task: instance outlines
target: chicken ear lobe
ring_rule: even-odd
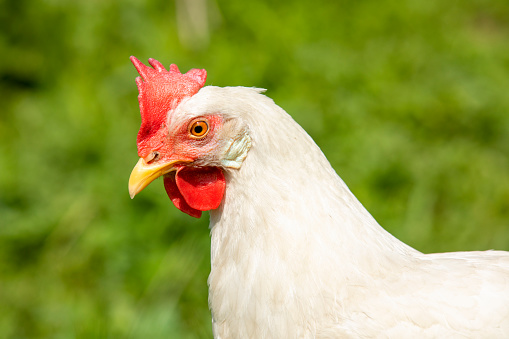
[[[175,172],[168,174],[164,177],[164,186],[169,197],[176,207],[183,212],[197,218],[201,217],[201,211],[205,211],[218,208],[222,200],[225,189],[225,179],[222,170],[216,167],[207,167],[199,168],[181,167]]]

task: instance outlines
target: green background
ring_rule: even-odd
[[[423,252],[496,249],[509,250],[509,3],[505,0],[438,1],[408,0],[324,1],[198,1],[0,0],[0,338],[211,338],[206,281],[210,267],[208,215],[196,220],[178,211],[168,199],[160,179],[130,201],[126,183],[137,158],[135,139],[140,121],[135,82],[136,72],[128,58],[133,54],[144,62],[151,56],[167,66],[175,62],[181,69],[206,68],[210,85],[260,86],[307,130],[357,197],[388,231]]]

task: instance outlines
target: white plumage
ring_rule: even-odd
[[[187,166],[212,166],[221,168],[226,177],[226,189],[220,206],[210,211],[211,243],[211,273],[208,279],[214,338],[509,338],[509,253],[500,251],[423,254],[401,242],[384,230],[365,209],[335,172],[319,148],[300,126],[284,111],[257,89],[238,87],[223,88],[208,86],[182,101],[168,116],[169,140],[178,140],[173,131],[183,130],[194,119],[211,115],[222,117],[222,127],[207,146],[207,153]]]
[[[188,118],[209,113],[219,113],[228,119],[237,119],[247,127],[252,144],[240,169],[228,169],[225,197],[220,207],[211,211],[212,265],[209,281],[209,303],[212,311],[214,334],[217,338],[509,338],[509,253],[500,251],[423,254],[404,244],[380,227],[337,175],[315,143],[297,123],[270,99],[250,88],[220,88],[208,86],[181,104],[175,112],[175,116],[184,115]]]

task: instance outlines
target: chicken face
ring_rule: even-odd
[[[140,159],[132,172],[129,182],[129,189],[132,197],[138,193],[159,176],[164,176],[164,186],[170,198],[177,208],[193,217],[200,217],[202,211],[218,208],[224,194],[225,184],[224,174],[218,166],[207,166],[212,163],[209,159],[218,147],[217,132],[222,127],[222,119],[218,116],[196,117],[188,122],[184,122],[174,129],[170,129],[159,148],[149,153],[147,157]]]
[[[246,128],[239,125],[238,121],[227,119],[219,114],[190,114],[178,106],[182,101],[196,94],[205,82],[205,70],[192,70],[185,74],[181,74],[176,66],[172,65],[169,72],[157,61],[149,58],[149,62],[154,68],[147,67],[135,58],[130,57],[141,76],[136,79],[140,94],[139,99],[142,122],[138,136],[138,153],[140,158],[129,179],[129,191],[132,198],[158,177],[164,176],[164,185],[167,193],[174,205],[182,211],[194,217],[200,217],[202,211],[218,208],[223,198],[226,185],[223,171],[227,168],[238,168],[246,154],[250,144],[250,139]]]

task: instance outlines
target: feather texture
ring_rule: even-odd
[[[229,127],[222,131],[221,140],[246,140],[247,134],[251,143],[233,158],[242,158],[237,166],[225,167],[226,187],[224,198],[219,208],[211,211],[211,273],[209,279],[209,304],[212,312],[214,337],[223,339],[235,338],[509,338],[509,253],[500,251],[423,254],[401,242],[383,229],[355,197],[335,172],[319,148],[301,127],[282,109],[257,89],[237,87],[223,88],[208,86],[181,103],[171,114],[172,121],[181,121],[208,114],[220,115]],[[220,165],[223,150],[210,159],[209,165]]]

